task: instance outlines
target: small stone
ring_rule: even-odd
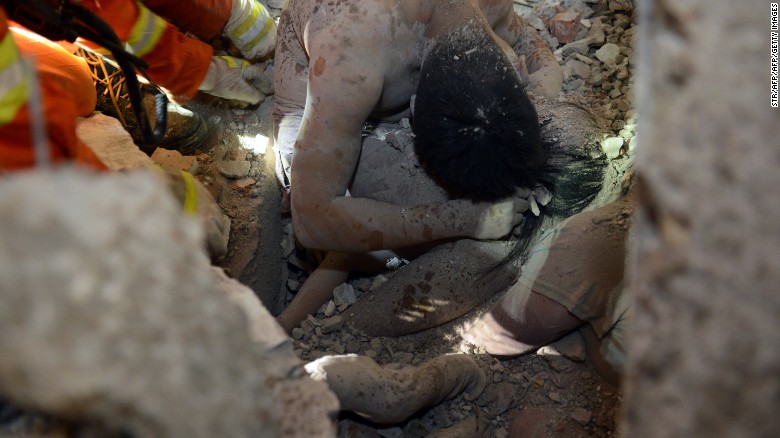
[[[224,176],[231,179],[237,179],[245,177],[248,173],[251,167],[250,162],[246,161],[222,161],[217,164],[218,171]]]
[[[560,394],[556,391],[555,391],[548,393],[548,397],[553,401],[556,402],[560,402],[561,400]]]
[[[604,80],[604,79],[603,75],[599,72],[596,73],[592,75],[589,81],[591,85],[598,87],[602,85]]]
[[[300,287],[300,282],[299,282],[296,280],[292,279],[288,279],[287,282],[287,287],[292,291],[298,291]]]
[[[619,113],[620,112],[614,109],[608,109],[604,111],[603,115],[606,119],[611,120],[615,120],[617,117]]]
[[[256,180],[251,177],[241,178],[242,179],[235,180],[231,183],[231,187],[236,190],[244,190],[251,187],[255,185]]]
[[[581,40],[577,40],[565,45],[555,51],[560,53],[564,59],[567,58],[573,54],[576,54],[582,56],[587,55],[589,48],[589,42],[586,38]]]
[[[199,165],[195,156],[184,156],[176,150],[169,150],[162,148],[157,148],[152,154],[151,158],[154,163],[167,170],[179,171],[183,170],[195,175],[198,173]]]
[[[377,355],[377,353],[373,350],[368,349],[370,350],[365,350],[364,355],[372,359],[376,359]]]
[[[608,159],[614,159],[620,156],[620,151],[624,143],[624,139],[621,137],[610,137],[601,141],[601,145],[602,149],[606,154]]]
[[[571,418],[578,423],[582,425],[587,425],[590,421],[592,416],[590,412],[583,408],[579,407],[575,408],[571,415]]]
[[[617,110],[624,113],[628,111],[630,108],[630,106],[626,100],[617,100],[614,105]]]
[[[590,58],[584,55],[577,53],[579,54],[575,54],[575,58],[582,62],[583,62],[586,64],[591,65],[594,63],[593,59]]]
[[[380,274],[375,277],[369,289],[371,291],[373,291],[379,288],[380,286],[388,281],[388,278],[383,275]]]
[[[637,145],[637,137],[632,137],[629,141],[628,147],[628,151],[629,155],[634,155],[636,151]]]
[[[350,284],[346,283],[342,283],[342,284],[333,289],[334,303],[338,306],[345,304],[351,305],[357,303],[357,298],[354,289]]]
[[[578,362],[584,362],[586,355],[584,341],[581,334],[576,331],[560,339],[551,345],[563,356],[570,360]]]
[[[603,24],[600,18],[592,19],[591,26],[588,32],[586,39],[590,46],[596,46],[604,44],[606,37]]]
[[[339,315],[324,319],[321,321],[322,327],[322,333],[325,334],[334,332],[339,330],[343,327],[344,323],[344,319]]]
[[[208,116],[208,121],[211,126],[215,126],[219,125],[222,119],[219,115],[213,115],[209,117]]]
[[[382,343],[380,339],[379,338],[375,338],[370,341],[370,345],[372,349],[378,353],[381,353],[383,346],[382,348]]]
[[[308,315],[307,316],[306,321],[313,327],[319,327],[322,325],[321,324],[315,317],[310,314]]]
[[[556,38],[560,43],[567,44],[572,42],[582,26],[580,22],[582,15],[573,10],[569,10],[564,12],[559,13],[549,20],[550,35]]]
[[[569,76],[578,77],[584,79],[590,78],[591,74],[591,70],[589,66],[585,63],[576,59],[571,59],[566,63],[565,68],[565,73],[568,73]]]
[[[349,306],[350,305],[345,303],[337,307],[337,308],[339,312],[340,313],[344,312]]]
[[[361,348],[361,345],[359,341],[355,340],[348,341],[345,347],[346,352],[350,354],[354,354],[359,352]]]
[[[616,44],[608,43],[597,50],[595,54],[596,58],[606,65],[610,66],[612,65],[616,65],[616,60],[619,55],[620,49]]]
[[[305,334],[304,330],[299,327],[297,327],[292,330],[292,335],[293,339],[299,340],[303,339],[303,338]]]
[[[324,310],[323,312],[324,316],[329,317],[333,316],[336,310],[336,306],[334,302],[335,301],[330,300],[325,306]]]
[[[353,288],[357,290],[368,291],[371,285],[371,281],[367,278],[363,277],[353,281]]]
[[[438,428],[448,428],[453,424],[447,410],[443,404],[440,404],[433,409],[433,418],[434,422]]]
[[[343,344],[339,343],[335,343],[333,346],[333,351],[338,354],[344,354],[346,350],[345,346]]]

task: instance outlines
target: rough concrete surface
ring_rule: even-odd
[[[4,218],[0,233],[0,391],[18,406],[30,407],[72,422],[98,423],[111,432],[140,437],[181,436],[195,437],[238,436],[328,436],[334,433],[330,416],[338,407],[336,400],[324,385],[307,379],[288,343],[272,348],[250,343],[246,321],[239,308],[217,292],[219,285],[200,246],[202,231],[197,220],[187,220],[164,187],[151,173],[96,175],[62,170],[50,173],[29,173],[6,177],[0,187],[0,214]]]
[[[642,210],[637,227],[637,260],[633,283],[637,295],[629,354],[624,435],[647,437],[774,437],[780,432],[780,285],[779,230],[780,203],[776,194],[780,181],[777,135],[780,112],[769,107],[769,2],[756,0],[734,3],[688,0],[683,2],[643,1],[640,67],[641,79],[639,112],[644,124],[641,133],[642,148],[637,163],[643,182]]]

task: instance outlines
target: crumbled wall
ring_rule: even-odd
[[[642,16],[639,50],[640,151],[637,164],[642,184],[642,212],[636,226],[636,265],[632,283],[636,294],[628,367],[624,437],[684,436],[689,437],[768,437],[780,434],[780,225],[780,145],[780,111],[770,108],[770,71],[769,2],[758,0],[738,2],[647,0],[639,2]]]
[[[139,437],[304,437],[333,435],[332,417],[339,405],[323,383],[309,380],[289,345],[253,344],[248,336],[246,318],[238,307],[219,292],[221,279],[215,276],[201,248],[202,231],[199,222],[183,215],[160,181],[150,171],[98,175],[62,171],[7,175],[0,185],[0,335],[0,396],[16,404],[78,423],[95,423]]]

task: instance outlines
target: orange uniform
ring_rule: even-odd
[[[214,51],[210,45],[196,39],[186,37],[171,24],[141,3],[134,0],[84,0],[80,4],[94,12],[112,27],[120,39],[132,53],[149,63],[148,72],[150,79],[179,96],[191,97],[195,94],[206,75]],[[185,2],[155,0],[147,2],[156,9],[172,16],[178,24],[194,27],[193,33],[204,32],[200,36],[206,38],[213,37],[222,27],[229,17],[232,0],[220,1],[192,0]]]
[[[33,33],[16,29],[12,33],[8,28],[5,13],[0,7],[0,170],[13,170],[35,166],[33,143],[33,118],[38,116],[31,114],[30,101],[31,86],[38,86],[42,97],[41,108],[48,141],[51,162],[73,161],[98,169],[106,169],[103,164],[88,147],[78,140],[75,129],[77,117],[89,115],[94,111],[96,99],[94,85],[85,61],[72,55],[60,46]],[[32,67],[36,69],[39,84],[32,84]]]

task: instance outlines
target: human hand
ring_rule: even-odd
[[[486,203],[478,204],[478,208],[482,210],[478,215],[476,231],[472,237],[483,240],[498,239],[508,235],[514,227],[522,221],[523,215],[529,208],[529,202],[522,195],[526,193],[517,192],[514,196],[504,201],[492,204]]]
[[[261,69],[242,59],[226,56],[214,56],[211,61],[207,74],[198,90],[234,102],[238,106],[243,107],[260,103],[264,100],[265,96],[273,93],[273,88],[270,80],[266,77]]]
[[[268,55],[274,50],[277,32],[277,25],[264,5],[257,0],[232,0],[231,14],[224,28],[223,32],[235,45],[246,59],[255,60],[262,58]]]

